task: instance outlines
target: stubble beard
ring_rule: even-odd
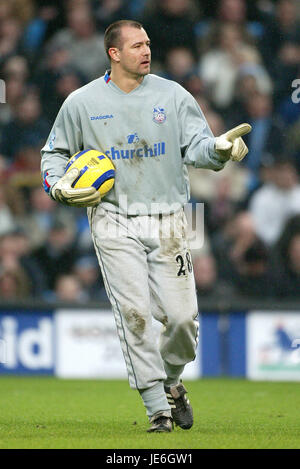
[[[126,68],[125,67],[125,71],[129,74],[135,79],[138,81],[139,79],[143,78],[150,73],[150,64],[148,69],[147,67],[147,71],[143,72],[139,71],[133,71],[132,69]]]

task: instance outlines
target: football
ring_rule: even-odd
[[[97,150],[90,149],[86,149],[75,154],[71,157],[66,167],[65,173],[74,168],[78,169],[81,172],[72,185],[72,187],[77,188],[95,187],[100,193],[102,197],[108,193],[113,187],[115,178],[115,167],[109,158],[103,153]]]

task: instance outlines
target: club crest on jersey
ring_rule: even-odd
[[[153,121],[159,124],[161,124],[165,122],[166,120],[166,114],[164,109],[159,107],[155,107],[153,111]]]

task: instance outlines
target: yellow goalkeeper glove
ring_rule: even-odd
[[[245,157],[248,152],[248,148],[241,137],[249,133],[252,129],[251,125],[247,123],[244,123],[215,138],[215,148],[216,152],[220,155],[222,160],[226,161],[226,160],[230,159],[234,161],[241,161]]]
[[[52,187],[51,192],[52,197],[56,200],[64,204],[77,207],[81,207],[94,206],[98,205],[101,199],[100,193],[93,187],[83,188],[72,188],[72,184],[76,179],[79,175],[80,171],[76,168],[74,168],[68,172]]]

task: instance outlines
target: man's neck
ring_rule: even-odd
[[[114,84],[116,84],[123,92],[128,93],[129,93],[139,86],[142,82],[144,78],[144,76],[140,75],[135,76],[127,74],[124,74],[124,71],[120,72],[116,69],[112,69],[110,75],[110,77]]]

